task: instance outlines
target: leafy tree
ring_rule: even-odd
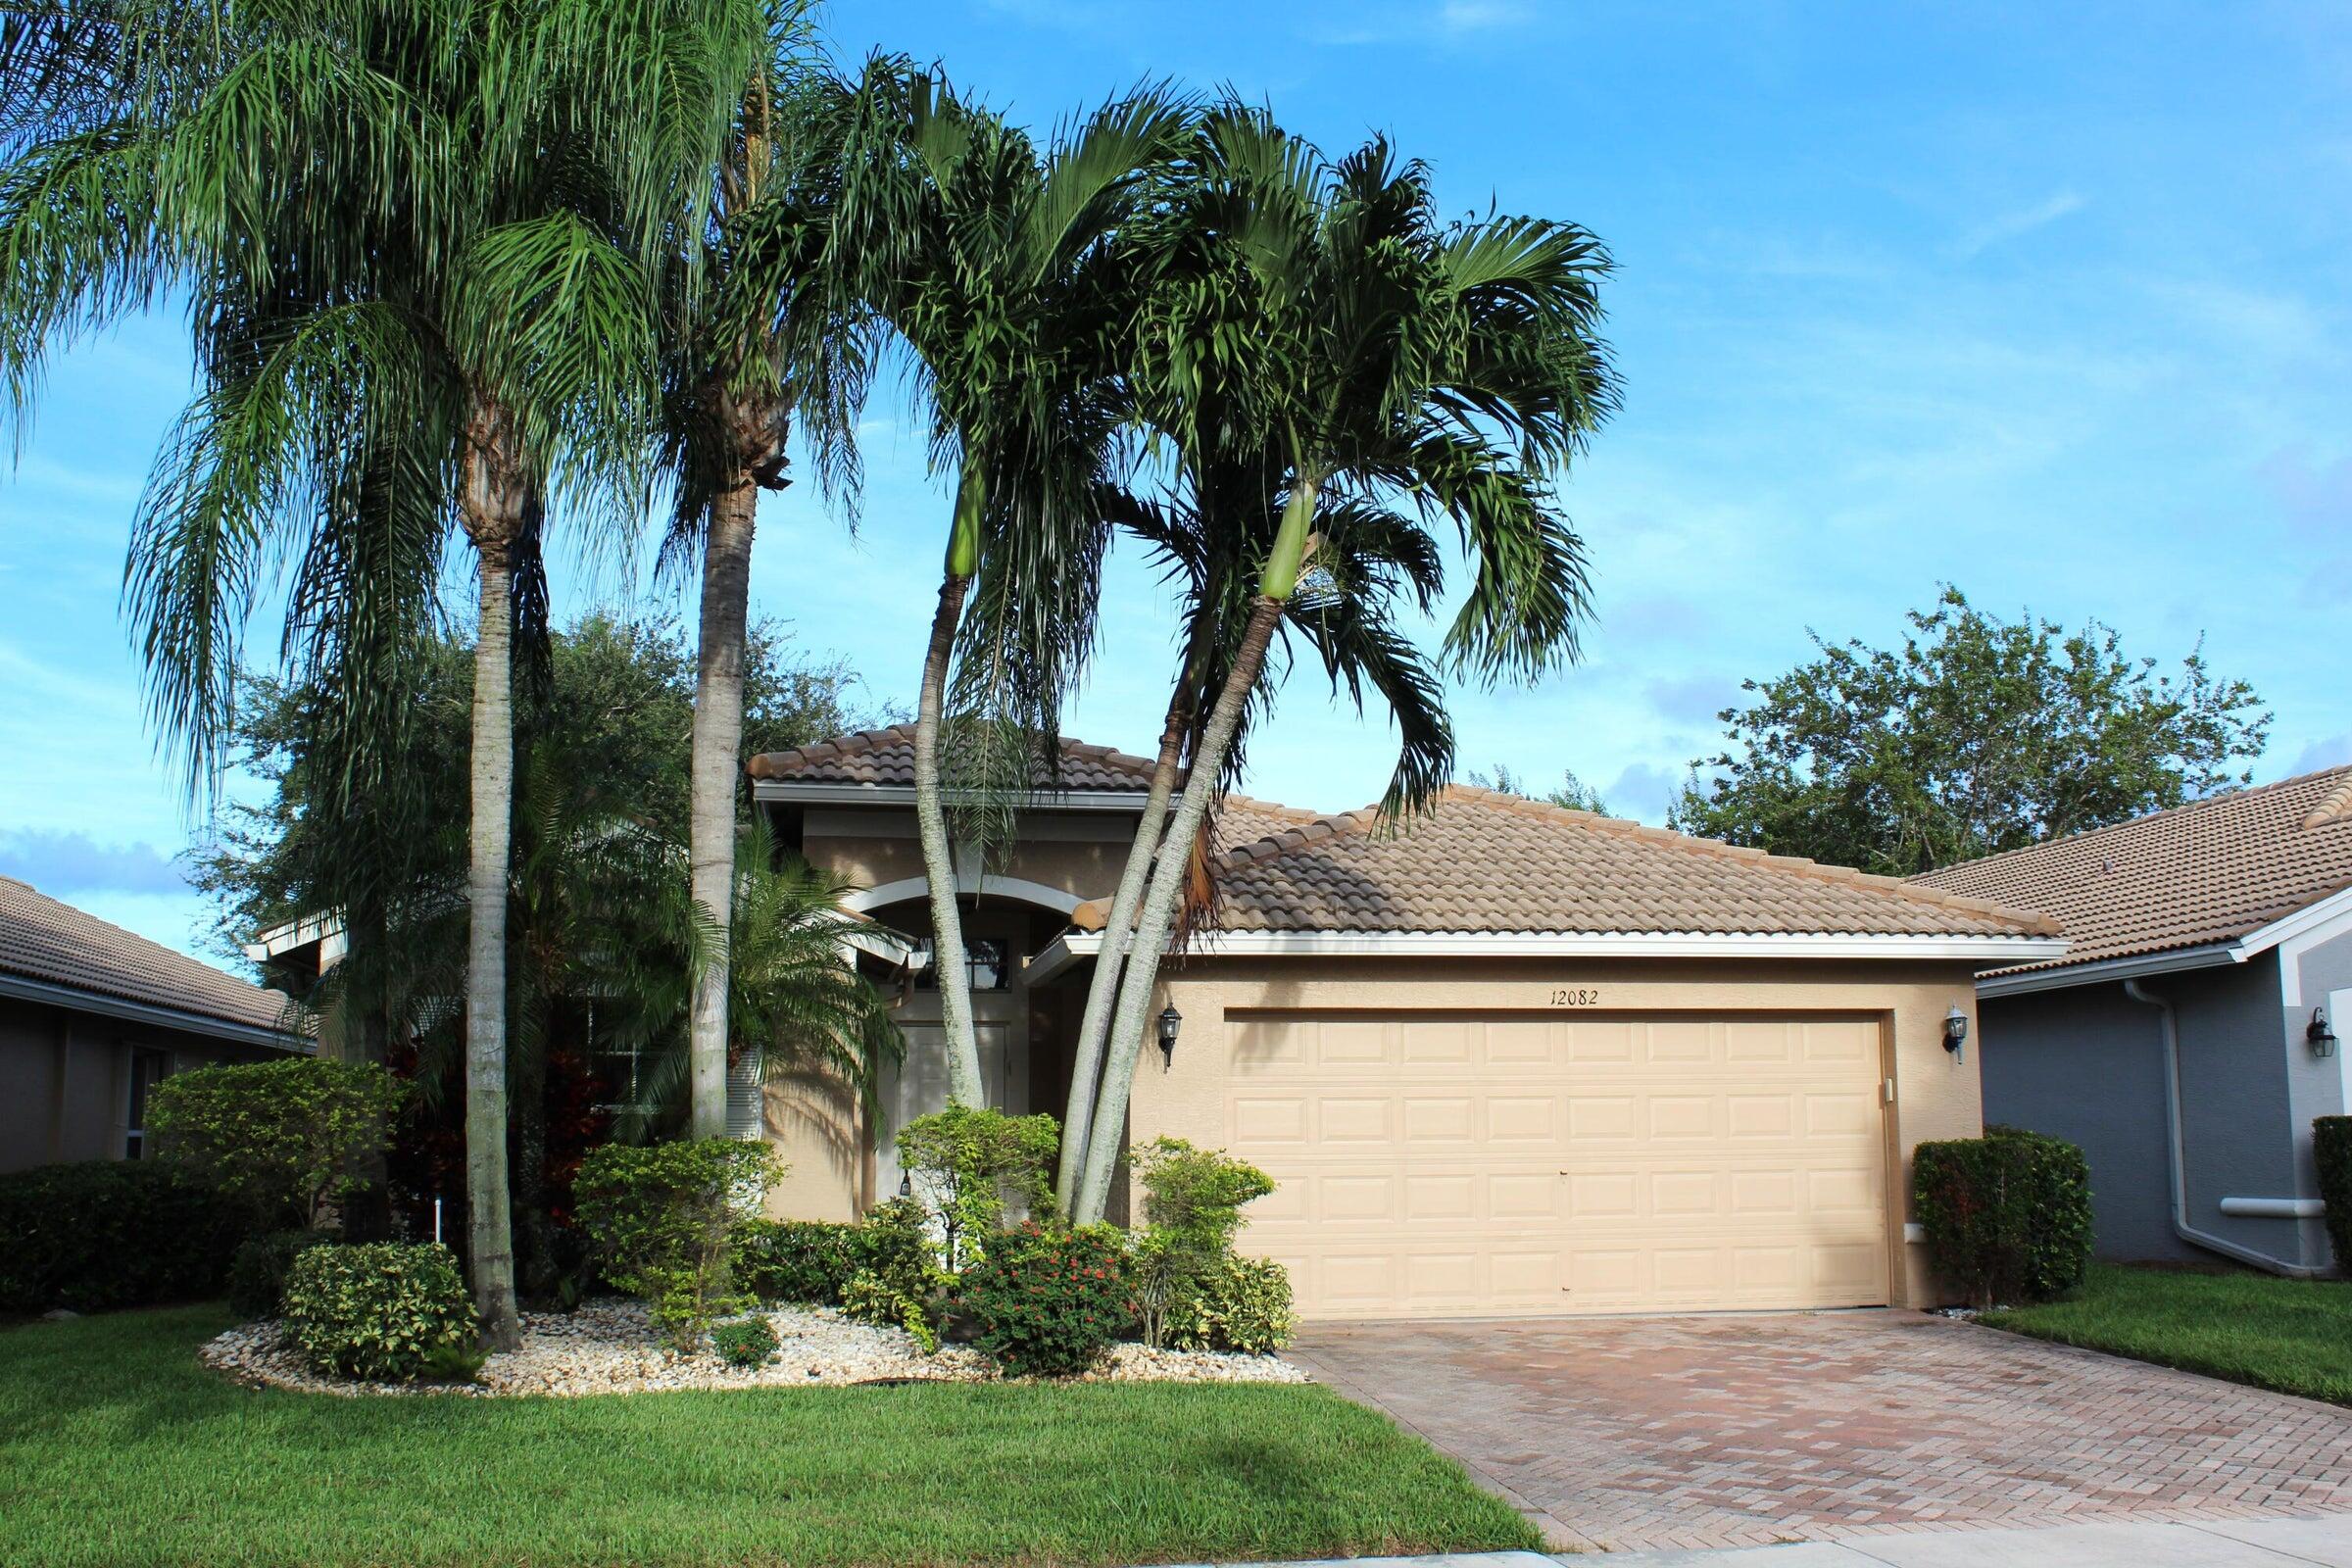
[[[960,1269],[975,1250],[985,1251],[1000,1228],[1007,1197],[1024,1203],[1032,1220],[1051,1219],[1054,1203],[1046,1173],[1058,1140],[1058,1128],[1051,1115],[1012,1116],[994,1108],[951,1102],[944,1110],[913,1118],[898,1133],[897,1146],[901,1165],[936,1214],[941,1228],[945,1265],[951,1272]]]
[[[1380,139],[1334,163],[1273,125],[1264,114],[1229,104],[1202,122],[1186,180],[1172,193],[1141,329],[1138,401],[1152,432],[1198,479],[1231,414],[1271,435],[1272,484],[1287,496],[1273,528],[1229,553],[1254,587],[1214,695],[1204,694],[1186,785],[1156,857],[1121,974],[1074,1212],[1081,1223],[1101,1219],[1121,1139],[1133,1075],[1149,1025],[1158,965],[1195,868],[1193,856],[1287,602],[1331,580],[1318,525],[1325,497],[1408,500],[1424,529],[1451,524],[1472,564],[1472,585],[1444,641],[1446,661],[1481,679],[1538,672],[1574,654],[1587,592],[1581,544],[1558,510],[1551,484],[1613,406],[1614,384],[1598,335],[1598,284],[1609,264],[1596,241],[1575,225],[1515,217],[1443,224],[1423,167],[1399,164]],[[1443,768],[1400,766],[1386,805],[1393,810],[1417,808],[1450,770],[1450,746]],[[1216,527],[1246,527],[1252,518],[1216,514]]]
[[[266,1228],[292,1222],[316,1228],[329,1205],[350,1197],[361,1184],[355,1169],[388,1142],[390,1118],[400,1103],[401,1088],[380,1065],[305,1057],[264,1063],[214,1065],[171,1076],[152,1091],[151,1123],[161,1147],[229,1199],[251,1205]]]
[[[2168,675],[2155,659],[2128,657],[2115,631],[2091,620],[2078,632],[2027,613],[2013,623],[1984,612],[1947,585],[1933,609],[1908,612],[1909,630],[1898,649],[1813,638],[1819,657],[1775,679],[1743,683],[1753,702],[1722,712],[1731,749],[1699,762],[1668,815],[1678,830],[1900,877],[2132,818],[2251,781],[2242,763],[2262,753],[2272,716],[2246,682],[2214,676],[2196,648]]]
[[[1563,771],[1561,783],[1548,791],[1542,791],[1529,779],[1513,773],[1506,764],[1497,762],[1490,773],[1473,770],[1468,777],[1469,784],[1496,792],[1600,815],[1610,814],[1598,789],[1586,783],[1572,768]]]

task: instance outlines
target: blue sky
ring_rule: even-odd
[[[2352,25],[2335,6],[1854,6],[1162,0],[835,0],[830,29],[845,56],[881,45],[938,59],[998,105],[1039,125],[1145,76],[1237,87],[1333,150],[1379,129],[1433,165],[1445,205],[1569,218],[1602,235],[1621,267],[1606,293],[1627,403],[1566,492],[1593,560],[1600,616],[1585,662],[1531,689],[1457,694],[1464,767],[1499,760],[1541,779],[1572,766],[1621,808],[1652,819],[1742,677],[1778,672],[1805,654],[1807,628],[1885,641],[1947,579],[1995,611],[2107,620],[2134,651],[2176,660],[2201,636],[2217,670],[2250,679],[2278,714],[2261,778],[2352,760],[2352,686],[2342,676],[2352,607]],[[0,869],[167,943],[194,950],[213,938],[171,859],[198,825],[153,752],[117,599],[127,519],[156,442],[189,386],[178,321],[135,321],[59,362],[22,462],[0,481]],[[791,620],[808,650],[853,658],[882,703],[910,699],[946,509],[895,402],[878,400],[866,433],[870,486],[856,539],[797,489],[762,512],[755,608]],[[1339,707],[1301,670],[1253,752],[1252,794],[1337,809],[1375,798],[1389,765],[1385,724]],[[1115,567],[1094,681],[1075,709],[1072,733],[1140,751],[1154,737],[1168,654],[1167,605],[1132,559]],[[573,565],[560,590],[568,609],[647,591]]]

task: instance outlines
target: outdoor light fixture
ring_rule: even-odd
[[[903,1171],[901,1181],[898,1188],[898,1196],[903,1199],[911,1198],[913,1194],[910,1172]]]
[[[2306,1032],[2306,1039],[2314,1055],[2322,1059],[2335,1055],[2337,1037],[2331,1028],[2324,1008],[2316,1006]]]
[[[1171,1004],[1157,1015],[1157,1040],[1163,1054],[1164,1067],[1172,1067],[1173,1053],[1178,1040],[1183,1019],[1178,1009]]]
[[[1965,1013],[1955,1004],[1944,1018],[1943,1041],[1945,1049],[1953,1054],[1955,1060],[1964,1060],[1964,1047],[1969,1029],[1969,1021]]]

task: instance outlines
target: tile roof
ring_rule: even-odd
[[[289,1046],[298,1044],[289,1028],[288,999],[142,938],[40,893],[24,882],[0,876],[0,971],[54,985],[289,1035]]]
[[[797,750],[754,756],[746,765],[752,778],[811,783],[912,787],[912,726],[896,726],[832,739]],[[1073,791],[1140,792],[1148,789],[1154,763],[1149,759],[1065,740],[1062,745],[1059,779],[1050,778],[1041,760],[1032,774],[1035,788]]]
[[[1916,884],[2039,909],[2060,920],[2073,943],[2068,954],[2055,967],[2209,945],[2238,938],[2352,884],[2352,765],[2199,801],[2134,820],[1927,873]]]
[[[1385,830],[1372,809],[1283,824],[1273,833],[1229,849],[1218,863],[1221,929],[1257,931],[1793,934],[1996,937],[2056,934],[2056,926],[2039,916],[1882,877],[1740,848],[1460,784],[1444,790],[1432,814]]]

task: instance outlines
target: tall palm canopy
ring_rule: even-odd
[[[1091,649],[1103,530],[1094,498],[1114,464],[1126,411],[1122,381],[1135,309],[1135,254],[1125,238],[1165,165],[1185,147],[1191,112],[1168,92],[1147,87],[1060,129],[1045,148],[931,74],[879,59],[866,68],[843,155],[847,172],[836,239],[862,260],[861,290],[888,323],[930,416],[933,469],[956,475],[940,593],[922,667],[914,747],[916,807],[930,893],[934,952],[954,1100],[978,1104],[983,1097],[978,1043],[972,1028],[948,799],[986,806],[1027,788],[1029,744],[1054,736],[1058,703]],[[956,665],[956,777],[949,779],[940,763],[951,662]]]
[[[1583,548],[1556,504],[1555,481],[1614,406],[1615,384],[1597,329],[1605,252],[1577,226],[1521,217],[1447,224],[1438,219],[1426,172],[1377,139],[1335,163],[1278,128],[1263,112],[1229,103],[1202,118],[1186,179],[1160,208],[1134,379],[1141,415],[1173,463],[1253,585],[1247,621],[1193,744],[1189,776],[1141,899],[1121,973],[1073,1210],[1084,1221],[1102,1214],[1161,955],[1182,902],[1191,860],[1285,610],[1300,595],[1348,597],[1348,535],[1408,507],[1421,529],[1448,527],[1472,570],[1468,592],[1442,644],[1447,666],[1469,678],[1532,677],[1574,655],[1587,602]],[[1244,462],[1285,495],[1279,514],[1217,504],[1219,459],[1261,442],[1263,452]],[[1444,776],[1411,762],[1410,751],[1388,799],[1393,810],[1419,806]],[[1114,911],[1104,950],[1114,954],[1127,930]]]

